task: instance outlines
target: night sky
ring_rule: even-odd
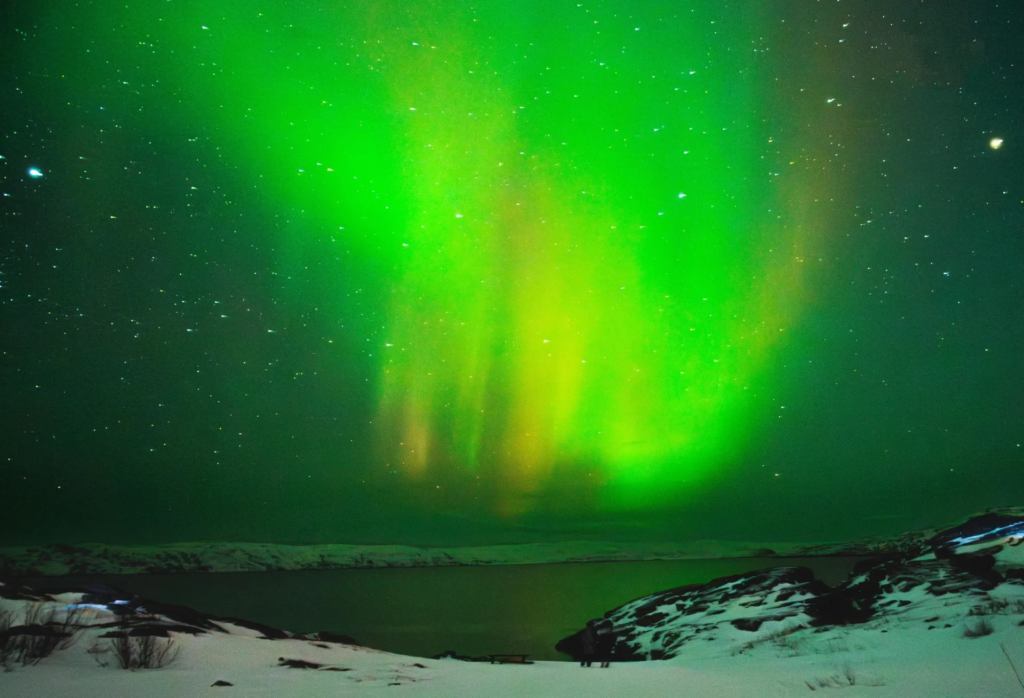
[[[987,507],[1024,503],[1024,6],[1008,0],[649,0],[629,2],[373,0],[54,2],[0,4],[0,482],[0,543],[233,541],[470,544],[558,540],[839,539],[938,524]]]

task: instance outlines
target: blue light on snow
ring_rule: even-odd
[[[35,179],[43,177],[43,172],[37,168],[33,167],[28,169],[28,174],[30,177]]]

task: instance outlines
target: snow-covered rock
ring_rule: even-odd
[[[743,653],[762,643],[819,645],[832,640],[831,630],[850,627],[873,628],[890,623],[917,624],[929,630],[954,628],[966,636],[987,631],[984,618],[999,615],[1024,617],[1024,515],[985,514],[907,546],[904,550],[861,562],[847,581],[832,588],[815,579],[808,568],[788,567],[751,572],[648,595],[610,611],[594,622],[613,628],[615,640],[612,656],[619,660],[668,659],[694,652],[698,654]],[[581,630],[560,642],[558,649],[576,658],[582,658]]]

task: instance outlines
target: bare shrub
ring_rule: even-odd
[[[877,677],[867,676],[863,680],[857,676],[854,670],[849,666],[845,666],[841,672],[834,672],[827,676],[815,678],[814,684],[806,680],[805,683],[812,691],[818,688],[840,688],[857,685],[876,687],[885,686],[884,681]]]
[[[770,642],[774,645],[781,648],[794,648],[802,639],[792,637],[792,634],[799,628],[786,632],[781,632],[770,638]]]
[[[132,671],[140,669],[150,669],[163,668],[176,660],[180,648],[175,643],[173,639],[165,638],[158,638],[152,635],[133,636],[125,632],[113,637],[111,646],[120,667]]]
[[[982,616],[999,614],[1006,612],[1010,605],[1010,602],[1004,599],[998,599],[990,597],[987,602],[977,605],[971,608],[968,613],[969,616]]]
[[[994,634],[994,628],[991,623],[985,618],[982,619],[973,624],[965,624],[965,628],[963,634],[963,638],[976,638]]]
[[[20,633],[16,637],[19,654],[17,660],[24,666],[32,666],[37,664],[43,659],[51,655],[59,646],[63,637],[51,629],[44,626],[30,628],[19,628]]]
[[[104,657],[112,651],[112,646],[108,645],[102,646],[98,644],[95,644],[86,651],[96,661],[99,666],[104,668],[109,666],[109,661],[104,661],[100,657]]]
[[[1017,599],[1012,602],[1006,599],[988,597],[987,601],[971,608],[968,613],[969,616],[1003,615],[1018,614],[1024,613],[1024,599]]]
[[[856,677],[855,673],[851,667],[845,666],[841,674],[836,672],[826,677],[819,677],[816,681],[818,686],[822,688],[826,688],[850,686],[856,685]]]
[[[1007,615],[1024,613],[1024,599],[1018,599],[1011,601],[1004,599],[992,599],[988,602],[974,607],[969,611],[968,615],[974,616],[981,615],[995,615],[1000,614]]]
[[[845,638],[830,638],[823,643],[817,645],[812,648],[813,654],[836,654],[846,652],[850,652],[851,650]]]
[[[741,654],[765,643],[769,643],[781,649],[786,649],[796,653],[798,649],[802,646],[805,640],[801,637],[790,637],[795,633],[806,628],[806,625],[801,624],[786,628],[777,628],[743,644],[738,650],[734,650],[733,654]]]
[[[176,660],[179,649],[171,638],[159,639],[151,635],[137,637],[138,668],[162,668]]]
[[[82,609],[76,606],[70,606],[66,608],[63,617],[59,624],[59,630],[64,637],[59,644],[57,649],[62,651],[68,649],[76,644],[80,637],[81,623],[83,613]]]
[[[13,641],[8,632],[12,624],[12,619],[13,615],[11,611],[0,610],[0,665],[9,670],[7,663],[7,659],[13,651]]]
[[[69,648],[77,642],[80,626],[81,610],[73,607],[67,607],[62,618],[58,620],[58,610],[52,607],[44,609],[43,604],[35,603],[26,608],[23,623],[19,625],[13,625],[13,612],[5,612],[0,620],[0,662],[5,668],[10,669],[10,662],[19,663],[23,666],[35,665],[55,651]]]
[[[113,637],[110,646],[119,665],[123,669],[133,670],[136,668],[134,660],[134,645],[130,638],[125,631]]]

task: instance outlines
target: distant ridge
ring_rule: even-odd
[[[883,555],[908,552],[938,533],[983,514],[1024,516],[1024,506],[989,510],[946,526],[848,542],[810,543],[776,543],[705,540],[682,543],[652,543],[618,544],[588,541],[441,548],[389,545],[320,544],[316,545],[288,545],[264,543],[199,542],[149,546],[89,544],[61,544],[0,548],[0,575],[18,577],[102,574],[143,574],[193,572],[238,572],[366,568],[464,566],[662,560],[715,559],[764,557],[851,556]]]

